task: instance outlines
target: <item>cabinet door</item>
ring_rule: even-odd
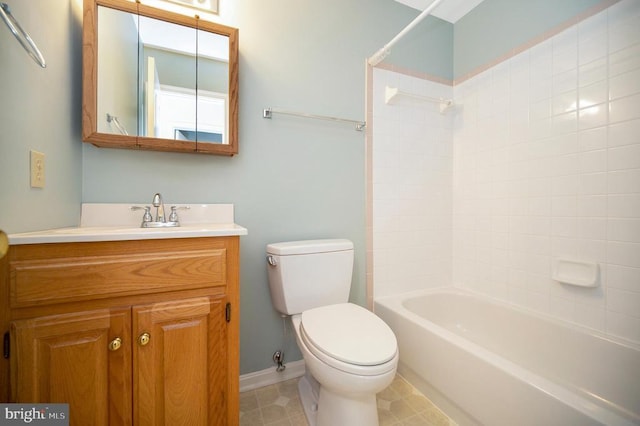
[[[227,371],[228,367],[227,344],[227,324],[225,320],[226,297],[201,297],[197,298],[133,307],[133,330],[138,341],[133,349],[134,399],[134,425],[227,425]]]
[[[13,343],[11,355],[13,394],[15,402],[49,403],[69,403],[70,425],[88,425],[131,424],[131,322],[130,309],[104,309],[71,314],[55,315],[11,322]],[[109,345],[117,338],[122,339],[119,347]]]

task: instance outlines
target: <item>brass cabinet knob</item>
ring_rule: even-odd
[[[9,246],[8,239],[8,238],[4,231],[0,230],[0,259],[1,259],[5,256],[8,251]]]
[[[144,346],[148,344],[150,340],[150,334],[146,332],[139,336],[138,341],[141,346]]]
[[[111,341],[108,346],[108,349],[111,351],[115,351],[119,350],[122,344],[122,339],[118,337],[117,337]]]

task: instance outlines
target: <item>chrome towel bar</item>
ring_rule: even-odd
[[[9,29],[27,52],[42,68],[46,68],[46,63],[42,54],[28,33],[23,29],[15,18],[11,13],[8,4],[4,3],[0,3],[0,16],[5,22]]]
[[[274,114],[280,114],[300,117],[314,119],[333,121],[339,122],[350,123],[355,124],[355,130],[359,131],[363,131],[366,127],[366,123],[362,121],[347,119],[336,117],[312,114],[302,112],[290,111],[280,109],[272,108],[267,108],[263,110],[263,118],[267,119],[271,119]]]

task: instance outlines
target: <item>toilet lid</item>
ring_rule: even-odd
[[[301,327],[307,338],[318,350],[333,358],[347,363],[366,366],[386,363],[394,357],[397,351],[397,342],[394,334],[387,324],[374,314],[366,309],[352,303],[346,303],[326,306],[305,311],[301,315]]]

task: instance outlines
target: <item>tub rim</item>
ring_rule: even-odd
[[[640,346],[626,339],[609,336],[596,330],[555,317],[481,293],[464,288],[445,286],[411,291],[398,294],[374,298],[374,313],[378,304],[419,325],[427,324],[427,330],[442,339],[478,357],[483,361],[517,379],[521,380],[569,406],[584,415],[604,424],[610,424],[635,426],[640,418],[640,413],[630,412],[625,408],[612,403],[599,404],[577,392],[577,388],[557,383],[543,376],[534,373],[512,361],[454,333],[436,323],[413,312],[404,306],[403,302],[408,299],[431,294],[451,294],[459,296],[476,298],[495,305],[520,312],[545,321],[550,321],[557,325],[566,327],[640,352]],[[402,362],[402,353],[399,360]]]
[[[397,303],[407,312],[431,323],[438,327],[437,324],[411,311],[403,305],[404,301],[410,298],[432,294],[440,294],[445,293],[480,299],[484,302],[488,302],[498,306],[514,310],[557,325],[562,326],[605,340],[624,346],[633,350],[640,351],[640,342],[636,342],[623,337],[607,334],[599,330],[592,328],[558,317],[551,314],[542,312],[489,295],[466,288],[447,286],[442,286],[425,289],[414,290],[394,295],[390,295],[374,297],[374,313],[376,303],[380,303],[390,307],[390,304]]]

